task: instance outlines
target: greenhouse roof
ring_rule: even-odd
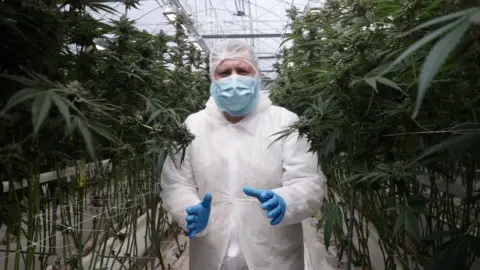
[[[174,34],[174,26],[169,22],[176,18],[176,14],[186,14],[192,23],[185,26],[191,41],[199,43],[199,49],[206,51],[222,40],[234,38],[246,40],[253,45],[260,59],[261,70],[266,76],[274,78],[275,74],[272,65],[278,61],[280,46],[287,46],[282,44],[282,40],[287,31],[286,25],[290,22],[285,11],[295,5],[301,12],[318,4],[323,0],[188,0],[140,0],[134,9],[125,10],[124,1],[116,1],[109,4],[119,12],[115,15],[107,14],[99,14],[104,19],[114,19],[126,14],[128,18],[136,20],[137,27],[152,33],[157,33],[161,30],[170,34]]]

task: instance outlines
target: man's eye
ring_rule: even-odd
[[[218,73],[218,76],[223,77],[225,77],[229,75],[231,73],[229,72],[222,72]]]
[[[245,75],[250,74],[245,70],[240,70],[238,73],[238,74]]]

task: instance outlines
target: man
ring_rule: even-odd
[[[180,164],[181,153],[176,156],[174,161],[168,158],[163,166],[161,196],[165,207],[177,223],[187,231],[191,240],[189,270],[245,270],[304,270],[304,257],[302,220],[318,213],[323,202],[325,177],[319,168],[316,154],[308,152],[309,146],[305,138],[299,138],[297,133],[275,142],[276,136],[272,136],[295,122],[298,118],[294,113],[273,105],[265,93],[260,93],[260,75],[258,59],[250,45],[241,41],[228,41],[212,51],[210,56],[211,96],[204,110],[190,115],[186,120],[186,125],[196,137],[186,151],[184,162]]]

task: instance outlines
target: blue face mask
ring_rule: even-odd
[[[250,113],[257,105],[259,98],[259,93],[260,81],[258,76],[253,77],[237,75],[235,74],[228,77],[220,79],[211,83],[210,89],[210,93],[219,108],[231,116],[244,116]]]

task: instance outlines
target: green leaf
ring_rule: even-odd
[[[1,77],[4,77],[10,80],[15,81],[25,86],[27,86],[31,88],[37,88],[41,82],[40,81],[31,79],[23,76],[13,75],[1,75]]]
[[[166,153],[165,149],[162,148],[159,152],[158,155],[157,164],[157,168],[159,171],[157,172],[159,176],[162,172],[162,163],[163,165],[165,161],[167,156]]]
[[[471,22],[475,24],[480,24],[480,9],[476,9],[478,10],[476,12],[471,14],[470,19]]]
[[[365,81],[367,83],[376,91],[374,92],[378,92],[375,78],[366,78]]]
[[[464,269],[468,269],[470,268],[466,265],[467,259],[470,255],[468,251],[468,247],[466,245],[465,236],[458,237],[453,237],[449,240],[438,247],[435,251],[433,255],[432,261],[433,265],[428,269],[439,270]]]
[[[448,237],[448,238],[457,236],[461,234],[462,232],[462,231],[456,228],[453,228],[453,229],[446,231],[439,231],[433,232],[429,235],[423,238],[425,239],[422,240],[431,241],[438,241]]]
[[[331,239],[333,235],[334,228],[336,227],[341,229],[343,225],[343,218],[342,213],[339,206],[334,203],[330,203],[325,205],[325,213],[323,219],[325,223],[324,224],[324,243],[327,249],[328,249],[330,242]]]
[[[365,15],[366,19],[370,22],[374,22],[375,18],[374,17],[374,12],[372,10],[368,10]]]
[[[417,163],[426,157],[439,152],[443,150],[459,147],[461,145],[470,145],[473,143],[479,143],[480,133],[476,132],[477,133],[470,133],[459,135],[453,136],[445,140],[426,149],[424,152],[407,166],[410,167]]]
[[[336,203],[334,208],[335,216],[335,224],[339,229],[343,228],[343,217],[342,212],[339,205],[337,204]]]
[[[147,124],[151,123],[154,120],[162,113],[165,111],[162,110],[157,110],[152,113],[147,121]]]
[[[90,156],[93,160],[96,160],[96,153],[93,142],[93,139],[87,125],[85,124],[84,120],[81,119],[77,117],[75,118],[77,126],[77,127],[84,140],[88,152]]]
[[[96,123],[88,121],[86,124],[89,128],[106,139],[110,141],[118,144],[120,141],[108,128],[99,123]]]
[[[373,77],[368,79],[374,79],[379,82],[396,90],[400,92],[407,97],[409,96],[406,92],[401,89],[397,84],[390,80],[386,78],[382,77]],[[376,82],[375,85],[374,83],[375,87],[376,87]]]
[[[95,1],[97,2],[90,1],[86,1],[85,6],[90,9],[94,12],[102,14],[104,13],[108,13],[114,15],[118,13],[118,12],[116,9],[109,6],[105,4],[100,4],[101,2],[105,2],[109,3],[109,1]],[[131,1],[128,1],[125,3],[129,2]]]
[[[389,207],[384,209],[384,211],[388,212],[391,211],[396,211],[400,210],[404,208],[404,205],[402,204],[398,205],[397,205]]]
[[[386,78],[382,77],[376,77],[376,80],[379,82],[392,88],[402,92],[402,93],[406,94],[397,84],[390,80]]]
[[[167,156],[172,160],[176,168],[179,169],[181,167],[182,163],[181,157],[179,161],[178,158],[178,156],[176,154],[176,148],[175,150],[173,146],[170,146],[166,147]]]
[[[407,32],[411,33],[430,26],[455,19],[459,17],[461,17],[465,15],[467,16],[479,10],[478,8],[471,8],[469,9],[468,9],[453,13],[449,14],[433,19],[422,24],[421,24]]]
[[[38,90],[34,89],[26,88],[14,94],[8,101],[8,102],[5,107],[0,113],[0,117],[2,117],[12,108],[21,103],[22,103],[27,100],[31,99],[35,97],[40,93]]]
[[[394,230],[393,232],[395,235],[400,232],[404,228],[406,217],[405,211],[402,210],[401,209],[397,218],[394,226]]]
[[[68,105],[67,104],[60,95],[59,95],[54,92],[53,91],[52,96],[53,101],[60,112],[64,118],[68,128],[71,124],[71,117]]]
[[[32,43],[31,39],[28,38],[23,32],[20,28],[17,27],[18,22],[14,22],[9,20],[2,20],[1,22],[5,28],[3,29],[12,29],[20,36],[26,41],[23,42],[27,42]],[[5,6],[4,4],[1,8],[3,9]]]
[[[44,91],[44,92],[38,94],[32,105],[32,121],[34,134],[37,134],[39,130],[50,110],[52,101],[52,92],[48,91]]]
[[[429,53],[425,62],[422,68],[419,80],[417,97],[413,115],[414,119],[417,115],[420,108],[427,89],[429,85],[438,72],[445,61],[450,54],[460,41],[464,34],[470,26],[470,21],[464,20],[461,24],[450,32],[443,38],[433,47]]]
[[[425,11],[426,12],[427,12],[436,8],[442,4],[443,2],[443,0],[435,0],[432,2],[433,3],[429,5]]]
[[[372,171],[374,172],[369,172],[356,174],[349,177],[342,181],[337,185],[342,185],[349,184],[353,187],[362,183],[372,184],[378,181],[382,181],[388,178],[389,177],[389,173],[380,172]]]
[[[414,212],[407,208],[405,211],[405,230],[411,235],[414,240],[419,241],[420,241],[421,235],[419,223],[418,219]]]
[[[411,211],[419,215],[425,213],[425,209],[427,202],[428,204],[428,199],[423,196],[417,195],[413,195],[415,196],[409,196],[407,199],[407,203]]]
[[[290,136],[296,132],[296,130],[295,129],[291,127],[277,132],[269,136],[270,137],[278,136],[269,144],[270,145],[266,148],[269,148],[275,143]]]
[[[413,44],[406,50],[395,60],[384,69],[379,75],[380,76],[381,76],[387,73],[395,66],[401,62],[405,59],[411,54],[423,46],[430,42],[459,24],[460,24],[466,20],[462,18],[438,29],[419,40]]]

